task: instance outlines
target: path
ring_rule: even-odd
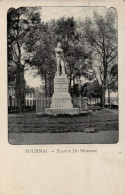
[[[72,133],[35,133],[9,133],[9,142],[12,144],[24,144],[28,145],[33,144],[106,144],[117,143],[118,139],[118,131],[101,131],[97,133],[86,133],[82,132]]]

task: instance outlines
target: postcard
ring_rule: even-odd
[[[1,91],[0,114],[1,125],[0,140],[1,163],[0,170],[1,175],[0,190],[0,195],[9,195],[13,194],[28,195],[54,195],[61,194],[76,195],[74,194],[85,195],[124,195],[125,191],[124,185],[125,175],[125,154],[124,107],[124,76],[125,46],[124,41],[125,27],[125,18],[124,13],[125,5],[125,1],[119,1],[119,4],[114,1],[67,1],[26,1],[4,0],[0,2],[0,36],[1,76],[0,87]]]

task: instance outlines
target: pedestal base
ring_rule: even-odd
[[[50,108],[54,110],[65,110],[63,109],[68,110],[73,109],[73,105],[71,99],[71,97],[68,91],[68,79],[66,75],[59,75],[61,76],[56,76],[54,80],[54,93],[52,97],[52,100]]]
[[[56,75],[55,79],[54,80],[54,94],[53,94],[51,103],[50,108],[46,108],[44,111],[44,114],[53,115],[64,114],[68,114],[72,115],[79,114],[80,111],[79,108],[73,108],[73,106],[70,94],[68,90],[68,79],[66,75]]]
[[[46,108],[44,112],[44,114],[52,115],[65,114],[73,115],[78,114],[80,113],[79,108],[65,109],[58,109]]]

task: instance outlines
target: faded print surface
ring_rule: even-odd
[[[65,143],[70,144],[95,144],[109,144],[118,142],[118,55],[117,24],[117,13],[115,9],[108,9],[104,7],[21,7],[17,9],[9,8],[7,17],[8,25],[8,106],[8,129],[9,143],[14,144],[61,144]]]

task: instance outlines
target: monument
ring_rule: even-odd
[[[57,46],[57,48],[55,48],[56,57],[57,63],[57,69],[54,80],[54,92],[53,94],[51,103],[50,108],[46,108],[45,111],[45,113],[50,114],[69,114],[73,115],[74,114],[78,114],[79,112],[79,108],[73,108],[73,105],[71,101],[71,97],[69,92],[68,91],[68,79],[65,70],[65,61],[64,57],[63,50],[61,47],[61,43],[59,42]]]

